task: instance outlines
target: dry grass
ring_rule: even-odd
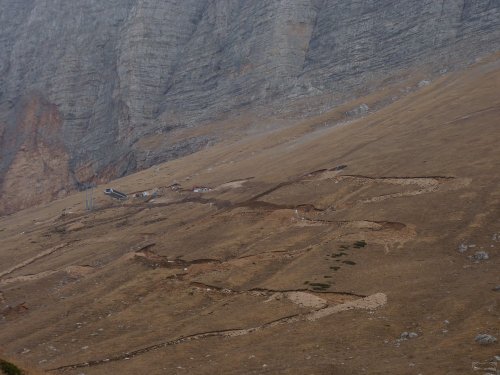
[[[103,195],[98,195],[93,213],[84,212],[81,193],[0,219],[0,272],[14,270],[0,279],[0,340],[10,356],[30,349],[23,357],[45,369],[96,360],[99,365],[65,370],[68,374],[153,373],[294,373],[341,374],[364,373],[469,373],[472,361],[484,361],[498,353],[498,346],[478,346],[473,339],[480,332],[498,336],[499,294],[490,290],[497,284],[500,254],[494,239],[500,214],[500,134],[498,130],[500,63],[494,58],[470,69],[449,75],[367,116],[347,123],[342,114],[348,106],[262,134],[253,134],[112,182],[111,186],[127,192],[166,187],[178,181],[185,190],[161,189],[162,199],[146,202],[132,199],[124,203],[111,202]],[[281,297],[295,291],[323,299],[330,305],[314,321],[304,322],[314,308]],[[457,250],[465,242],[490,253],[490,260],[476,263]],[[387,296],[387,303],[370,312],[358,308],[363,296]],[[398,344],[396,340],[402,331],[417,331],[419,338]],[[210,186],[216,189],[199,195],[188,191],[192,185]],[[312,172],[347,165],[342,171]],[[150,347],[129,359],[125,353]],[[44,254],[62,243],[68,245]]]

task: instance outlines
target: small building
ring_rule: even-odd
[[[211,191],[212,189],[208,187],[200,186],[194,186],[192,190],[193,192],[198,193],[203,193]]]
[[[115,199],[122,200],[128,199],[127,198],[127,194],[123,193],[111,188],[106,188],[104,192],[104,194],[105,194]]]

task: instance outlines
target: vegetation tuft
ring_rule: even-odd
[[[23,375],[23,371],[20,369],[15,365],[9,362],[0,359],[0,370],[3,374],[8,375]]]
[[[319,291],[323,291],[329,288],[330,286],[329,284],[321,283],[310,283],[310,287],[311,286],[313,290]]]
[[[365,240],[359,240],[361,241],[357,241],[353,244],[354,248],[359,248],[357,249],[365,247],[367,244]]]

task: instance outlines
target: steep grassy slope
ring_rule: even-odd
[[[496,55],[470,69],[447,76],[375,112],[354,120],[345,118],[346,107],[261,135],[250,135],[112,182],[111,186],[128,193],[147,191],[155,197],[131,198],[124,203],[112,202],[99,191],[93,212],[84,212],[81,193],[0,219],[0,301],[1,305],[0,340],[7,353],[24,358],[53,373],[84,374],[183,374],[246,373],[293,374],[419,374],[470,373],[472,362],[491,360],[498,351],[498,343],[482,346],[473,341],[477,334],[486,333],[499,337],[499,275],[500,156],[498,122],[500,115],[500,61]],[[193,185],[212,188],[205,193],[192,193]],[[417,337],[401,340],[404,331],[417,333]],[[475,256],[478,251],[488,252],[488,260]]]

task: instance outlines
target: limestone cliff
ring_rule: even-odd
[[[192,152],[207,143],[210,137],[202,135],[171,142],[168,135],[177,128],[202,126],[203,121],[235,110],[264,104],[270,108],[279,101],[282,105],[293,98],[327,94],[345,97],[400,72],[424,65],[433,70],[452,69],[500,47],[500,0],[444,0],[440,1],[390,0],[161,0],[0,0],[0,183],[3,201],[0,210],[8,212],[51,198],[85,182],[116,177],[163,160]],[[40,194],[26,200],[15,198],[17,189],[24,184],[39,186]],[[141,146],[144,137],[159,137],[154,151]]]

